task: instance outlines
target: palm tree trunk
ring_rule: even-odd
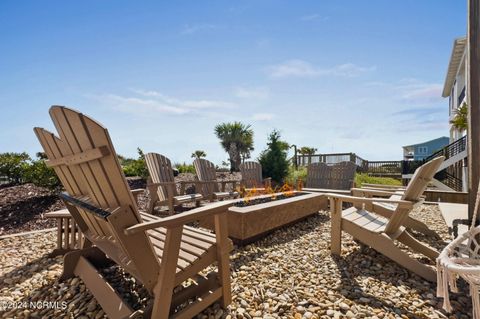
[[[236,144],[237,143],[232,142],[230,145],[229,150],[229,154],[231,167],[230,170],[231,172],[235,172],[239,171],[239,168],[241,161],[240,153]]]

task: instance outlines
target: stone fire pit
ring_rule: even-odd
[[[238,206],[233,206],[228,209],[228,235],[236,244],[245,244],[253,241],[280,227],[287,225],[304,218],[328,207],[328,199],[324,194],[303,192],[295,191],[286,196],[282,193],[273,194],[276,199],[271,200],[272,195],[263,195],[250,198],[248,201],[240,202]],[[210,220],[206,220],[200,225],[213,230],[213,222]]]

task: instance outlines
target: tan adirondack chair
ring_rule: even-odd
[[[171,315],[177,318],[191,318],[218,299],[225,306],[229,304],[231,299],[229,269],[229,252],[231,244],[227,237],[227,220],[226,209],[233,203],[226,201],[212,204],[208,207],[200,207],[185,213],[161,219],[139,211],[123,174],[107,130],[97,122],[78,112],[61,106],[53,106],[49,111],[60,138],[39,127],[34,130],[48,158],[48,166],[53,167],[67,192],[60,195],[90,245],[84,245],[83,249],[67,253],[64,258],[63,279],[78,275],[98,301],[109,318],[132,318],[141,316],[153,318],[167,318]],[[143,309],[133,309],[125,303],[100,273],[98,269],[112,261],[120,266],[146,288],[152,297],[150,304]],[[216,235],[190,227],[184,224],[207,217],[214,217]],[[211,264],[218,264],[217,270],[206,277],[198,274]],[[196,283],[182,289],[173,288],[191,279]],[[177,306],[187,301],[193,301],[181,310]]]
[[[215,165],[211,162],[205,159],[197,158],[193,162],[198,180],[198,184],[201,189],[201,194],[206,198],[210,199],[211,201],[216,200],[222,200],[228,198],[235,198],[239,196],[239,192],[235,191],[236,187],[236,181],[217,181]],[[232,183],[233,191],[226,191],[226,184]],[[219,188],[219,184],[221,184],[221,189]]]
[[[351,190],[353,196],[362,197],[373,198],[388,198],[394,200],[401,199],[406,190],[391,191],[359,188],[354,188]],[[426,224],[419,220],[411,216],[407,216],[405,220],[403,225],[406,227],[430,236],[439,236],[436,232],[430,229]],[[367,209],[374,211],[375,213],[385,217],[390,218],[397,208],[397,204],[393,203],[377,202],[373,202],[369,207],[367,204]],[[421,197],[424,198],[423,194]]]
[[[240,170],[242,177],[240,184],[242,189],[243,187],[247,191],[254,189],[260,192],[265,191],[266,188],[271,187],[271,177],[263,178],[262,173],[262,167],[260,163],[252,161],[246,161],[240,165]]]
[[[443,161],[445,157],[439,157],[417,168],[403,195],[398,199],[370,198],[349,196],[338,194],[329,193],[331,214],[331,250],[333,254],[341,255],[341,232],[346,231],[358,240],[378,251],[409,270],[430,281],[436,281],[436,273],[434,269],[416,260],[395,245],[395,240],[401,243],[433,260],[439,256],[437,251],[415,239],[403,226],[411,210],[416,206],[422,203],[421,195],[434,175],[437,169]],[[362,206],[366,204],[371,206],[374,202],[396,204],[396,210],[387,218],[376,214],[375,208],[369,210]],[[355,206],[342,211],[342,202],[352,202]]]
[[[202,194],[184,194],[185,186],[187,184],[195,184],[195,181],[189,182],[184,181],[180,182],[181,186],[181,194],[178,194],[177,187],[174,178],[171,162],[167,157],[156,153],[146,153],[145,159],[152,183],[146,185],[150,195],[150,199],[147,210],[148,213],[153,213],[156,204],[161,205],[167,205],[169,209],[169,213],[172,214],[175,212],[175,207],[186,203],[196,202],[197,207],[203,198]]]
[[[332,192],[350,195],[350,189],[354,187],[354,183],[356,168],[355,163],[346,161],[331,165],[327,165],[326,163],[320,162],[309,164],[307,168],[307,178],[305,188],[303,188],[304,191],[317,192]]]

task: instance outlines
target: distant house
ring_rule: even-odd
[[[467,70],[466,66],[467,42],[466,37],[461,37],[454,40],[453,46],[442,94],[442,97],[449,97],[449,122],[455,117],[456,111],[466,100],[466,76]],[[463,137],[467,133],[464,131],[459,131],[450,123],[450,142],[453,142]]]
[[[404,160],[422,160],[426,158],[449,144],[449,137],[442,137],[431,140],[425,142],[412,145],[404,146],[403,145]]]

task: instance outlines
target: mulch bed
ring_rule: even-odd
[[[21,185],[11,186],[4,187],[0,189],[0,235],[4,235],[21,232],[49,228],[55,226],[55,221],[44,217],[46,212],[58,210],[64,208],[64,205],[58,197],[55,192],[45,188],[36,186],[33,184],[25,184]]]

